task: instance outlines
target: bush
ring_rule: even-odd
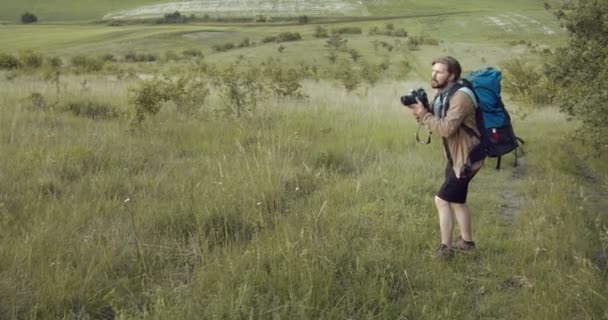
[[[301,35],[297,32],[284,32],[277,35],[273,35],[264,37],[261,41],[262,43],[275,42],[279,43],[281,42],[285,42],[301,40]]]
[[[109,53],[105,53],[100,56],[100,59],[105,62],[115,62],[117,61],[115,56],[113,54]]]
[[[331,33],[334,34],[334,33],[341,34],[362,34],[362,29],[358,27],[344,27],[340,28],[335,28],[331,30]]]
[[[318,38],[327,38],[329,35],[327,29],[319,25],[315,27],[315,30],[313,34],[313,37]]]
[[[5,69],[9,70],[16,69],[21,67],[21,62],[14,56],[10,54],[2,53],[0,53],[0,69]]]
[[[604,1],[582,1],[563,2],[566,7],[557,11],[558,17],[566,19],[569,36],[569,42],[567,47],[555,53],[551,63],[543,68],[553,82],[560,88],[556,99],[562,110],[581,121],[583,125],[576,135],[584,141],[591,153],[597,156],[602,156],[608,154],[608,145],[605,138],[608,134],[608,109],[606,88],[608,84],[606,73],[605,64],[608,59],[608,45],[606,17],[608,17],[608,2]]]
[[[209,93],[208,85],[206,81],[192,74],[180,75],[175,81],[165,78],[149,80],[140,82],[138,86],[130,89],[131,94],[130,101],[135,106],[135,116],[132,121],[132,125],[138,125],[142,123],[146,117],[156,115],[160,110],[163,103],[171,101],[176,105],[176,111],[190,114],[202,107],[205,100]]]
[[[186,17],[181,15],[179,11],[175,11],[174,13],[169,14],[165,14],[164,17],[165,23],[184,23],[187,18]]]
[[[31,50],[23,50],[19,52],[19,59],[24,67],[33,69],[38,68],[41,66],[44,60],[43,56]]]
[[[251,45],[250,40],[249,38],[244,38],[237,46],[238,48],[249,47]]]
[[[357,88],[361,81],[360,75],[356,72],[352,65],[346,60],[341,60],[337,65],[334,70],[334,77],[344,86],[347,91],[351,91]]]
[[[263,64],[263,68],[262,72],[268,81],[267,85],[271,92],[277,96],[284,97],[303,97],[301,90],[302,87],[300,83],[303,79],[304,74],[292,68],[283,68],[281,63],[277,63],[276,61],[269,60]]]
[[[231,43],[217,44],[212,46],[212,49],[216,52],[223,52],[231,50],[235,48],[235,46],[234,44],[230,42]]]
[[[38,92],[33,92],[25,99],[24,103],[26,107],[27,108],[31,110],[38,111],[46,111],[52,108],[52,105],[47,102],[43,95]]]
[[[70,61],[71,65],[75,68],[77,72],[96,72],[102,70],[104,63],[101,59],[93,58],[82,55],[78,55],[71,58]]]
[[[25,13],[21,15],[21,22],[24,24],[34,23],[38,21],[38,19],[36,15],[32,13],[26,11]]]
[[[527,59],[519,57],[506,60],[501,63],[501,68],[504,73],[502,84],[502,87],[505,92],[511,94],[516,100],[525,101],[529,98],[538,83],[541,76],[539,72],[535,70],[534,66],[528,63]]]
[[[215,86],[219,88],[224,102],[226,115],[240,117],[253,114],[264,91],[264,87],[263,83],[259,81],[260,70],[254,66],[242,67],[239,63],[235,63],[218,72],[214,80]]]
[[[203,55],[202,51],[198,49],[190,48],[191,49],[186,49],[182,51],[182,55],[185,57],[203,57]]]
[[[78,99],[67,102],[63,107],[64,110],[71,113],[75,116],[83,117],[92,119],[97,120],[106,120],[118,118],[120,114],[114,106],[109,103],[105,102],[101,102],[88,99]]]
[[[61,68],[63,66],[63,62],[61,58],[56,56],[52,56],[54,57],[48,57],[47,60],[48,65],[55,69]]]
[[[157,59],[156,55],[149,53],[141,53],[129,52],[125,54],[124,58],[125,62],[153,62],[157,60]]]
[[[146,117],[150,115],[152,116],[157,114],[160,110],[162,104],[170,99],[170,84],[168,80],[160,79],[154,79],[152,80],[140,82],[138,86],[130,89],[131,94],[130,101],[135,106],[135,114],[131,125],[139,125],[144,121]]]
[[[348,40],[347,39],[343,39],[340,34],[336,33],[332,34],[326,42],[325,47],[326,47],[332,50],[341,51],[346,50],[346,44]]]
[[[376,84],[380,79],[383,71],[381,67],[370,63],[366,61],[362,61],[361,64],[361,70],[360,74],[362,79],[372,86]]]

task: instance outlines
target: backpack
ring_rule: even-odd
[[[513,130],[510,117],[501,98],[501,83],[502,76],[500,71],[491,67],[487,67],[472,72],[464,76],[449,92],[448,95],[446,110],[449,106],[449,99],[451,95],[463,87],[467,87],[474,93],[478,106],[476,109],[476,122],[478,131],[480,135],[471,128],[463,126],[463,129],[468,133],[475,136],[480,139],[480,143],[473,149],[469,155],[469,159],[470,163],[474,163],[487,157],[492,157],[497,158],[496,170],[500,168],[501,155],[502,156],[515,150],[515,166],[517,166],[517,159],[518,155],[517,150],[519,143],[524,144],[525,142],[520,138],[516,136]]]

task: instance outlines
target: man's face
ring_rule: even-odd
[[[454,75],[449,73],[446,65],[442,63],[435,63],[432,67],[432,74],[431,87],[435,89],[439,89],[440,90],[445,88],[454,81]]]

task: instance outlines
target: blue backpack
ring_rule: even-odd
[[[487,157],[493,157],[498,158],[496,169],[500,169],[500,161],[502,156],[515,150],[515,165],[517,165],[517,149],[520,143],[524,144],[523,140],[515,136],[512,126],[510,117],[501,99],[501,82],[502,76],[500,71],[491,67],[487,67],[472,72],[466,75],[453,88],[448,95],[449,96],[464,86],[468,88],[473,92],[478,103],[476,110],[476,118],[477,128],[480,135],[471,128],[463,127],[466,132],[480,139],[480,144],[473,149],[469,156],[470,163],[474,163]]]

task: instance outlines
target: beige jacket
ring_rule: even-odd
[[[479,142],[479,139],[469,134],[463,128],[463,124],[477,132],[475,113],[475,105],[468,94],[462,91],[458,91],[452,95],[447,113],[444,118],[440,118],[428,112],[424,113],[420,116],[420,121],[428,127],[432,132],[437,133],[442,137],[446,138],[447,145],[451,156],[453,160],[453,169],[457,177],[459,177],[470,152]],[[484,161],[479,161],[471,166],[473,171],[477,171],[482,165]]]

